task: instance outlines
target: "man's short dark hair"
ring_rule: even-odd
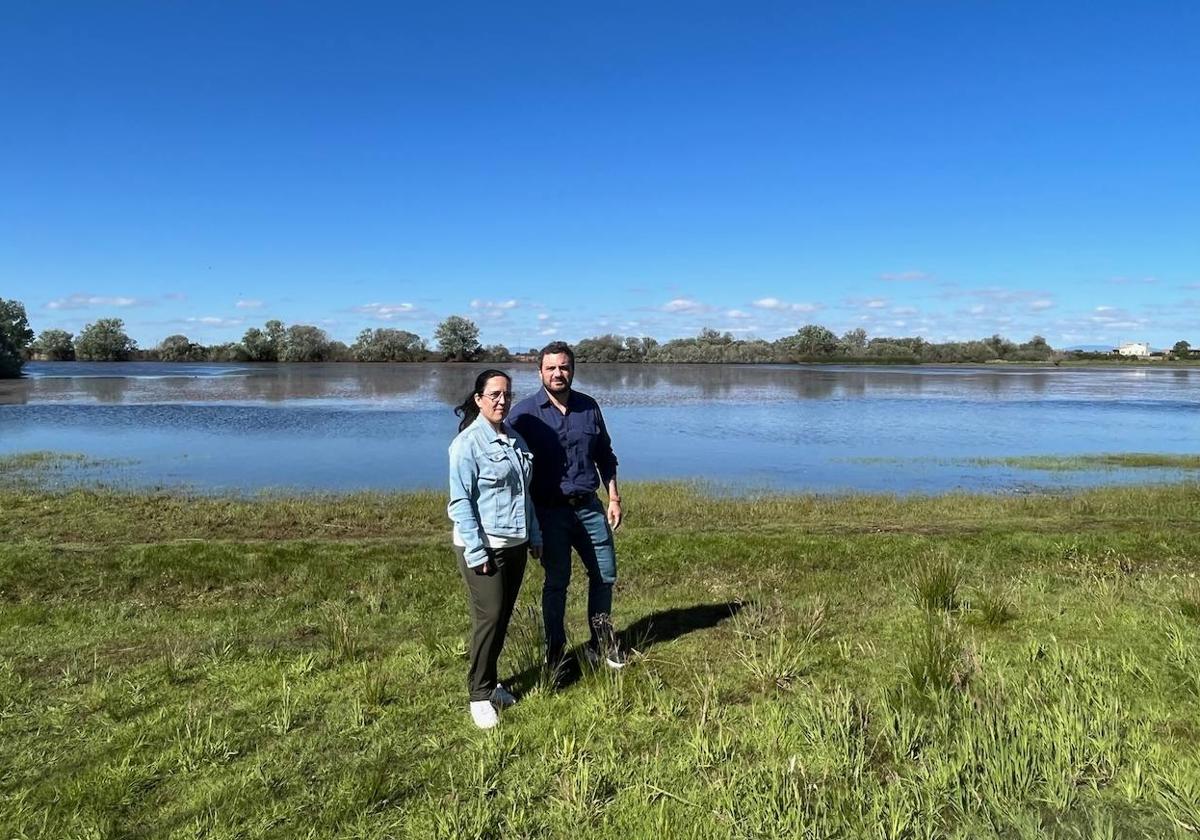
[[[562,341],[555,341],[548,344],[540,350],[538,358],[539,370],[543,367],[544,356],[549,355],[564,354],[568,356],[572,370],[575,366],[575,355],[570,345]]]

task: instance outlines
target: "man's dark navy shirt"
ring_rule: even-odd
[[[560,503],[564,496],[596,491],[602,482],[606,487],[616,474],[617,463],[599,406],[593,398],[574,390],[569,391],[565,415],[552,403],[545,389],[541,388],[515,405],[506,420],[525,440],[534,457],[531,491],[535,504],[542,505]]]

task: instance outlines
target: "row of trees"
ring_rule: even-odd
[[[794,334],[769,342],[761,339],[739,340],[729,333],[706,328],[696,337],[676,339],[661,344],[654,339],[605,335],[580,341],[575,348],[577,360],[591,362],[712,363],[789,363],[809,361],[865,361],[901,363],[1020,361],[1053,361],[1063,356],[1038,335],[1021,345],[997,335],[979,341],[935,343],[916,337],[869,337],[861,327],[839,336],[821,325],[805,325]]]
[[[0,301],[0,321],[11,326],[3,335],[13,334],[14,338],[0,345],[0,375],[17,376],[26,357],[52,361],[111,361],[152,360],[172,362],[308,362],[341,361],[380,362],[511,360],[509,349],[499,345],[479,346],[477,325],[462,316],[451,316],[439,325],[435,334],[437,349],[432,351],[421,336],[405,330],[388,328],[364,329],[351,346],[331,338],[319,327],[301,324],[287,326],[278,320],[269,320],[261,327],[248,328],[241,341],[205,346],[180,333],[166,337],[154,348],[140,349],[126,332],[122,319],[101,319],[85,326],[78,336],[60,329],[46,329],[35,340],[21,303]]]
[[[181,334],[170,335],[154,348],[139,349],[119,318],[106,318],[87,325],[77,336],[61,329],[47,329],[34,338],[22,303],[0,299],[0,377],[18,376],[25,359],[107,361],[134,360],[240,362],[322,362],[511,361],[512,354],[504,345],[480,346],[478,325],[456,314],[440,322],[434,334],[436,349],[431,349],[422,337],[406,330],[388,328],[364,329],[351,346],[332,339],[317,326],[300,324],[288,326],[277,319],[247,330],[240,341],[205,346]],[[1020,345],[998,335],[976,341],[933,343],[918,337],[870,337],[861,327],[838,336],[824,326],[811,324],[775,341],[735,339],[731,333],[705,328],[696,337],[675,339],[661,343],[653,338],[607,334],[578,341],[574,349],[579,362],[662,363],[788,363],[812,361],[860,361],[882,363],[923,363],[1017,361],[1056,361],[1069,355],[1053,348],[1039,335]],[[1180,340],[1169,355],[1178,359],[1190,358],[1190,344]]]

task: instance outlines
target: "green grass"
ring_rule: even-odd
[[[391,837],[1185,837],[1200,825],[1200,484],[1104,489],[1057,496],[800,496],[718,497],[677,483],[625,487],[628,525],[619,536],[618,622],[639,653],[624,672],[591,671],[559,688],[540,670],[539,569],[532,563],[501,669],[522,697],[495,732],[471,727],[465,696],[465,595],[451,555],[442,496],[431,493],[237,499],[93,490],[0,489],[0,837],[386,838]],[[577,566],[568,621],[577,637],[584,632],[584,579]]]
[[[1030,456],[971,459],[971,463],[985,466],[1000,465],[1019,468],[1046,471],[1071,471],[1105,469],[1160,469],[1193,470],[1200,469],[1200,455],[1186,455],[1151,453],[1104,453],[1069,456]]]
[[[888,456],[873,456],[846,458],[846,462],[883,466],[907,463],[923,463],[943,465],[961,465],[983,467],[1001,466],[1019,469],[1053,472],[1080,471],[1108,471],[1122,469],[1162,469],[1180,471],[1200,470],[1200,455],[1188,455],[1153,453],[1102,453],[1077,455],[1051,455],[957,458],[919,457],[915,458],[903,458]]]
[[[80,485],[89,479],[100,475],[102,471],[128,462],[91,458],[82,454],[50,451],[31,451],[0,455],[0,488],[51,489],[69,485]]]
[[[0,474],[7,474],[15,472],[28,472],[61,469],[67,466],[85,462],[88,458],[82,454],[72,453],[64,453],[49,451],[33,451],[0,455]]]

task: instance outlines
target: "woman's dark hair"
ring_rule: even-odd
[[[505,372],[494,369],[488,369],[481,372],[476,378],[473,390],[467,396],[463,402],[454,409],[454,413],[462,418],[459,425],[459,432],[463,431],[475,421],[479,414],[479,408],[475,401],[475,396],[482,396],[484,387],[489,380],[495,377],[503,377],[509,383],[507,387],[511,390],[511,377]]]

